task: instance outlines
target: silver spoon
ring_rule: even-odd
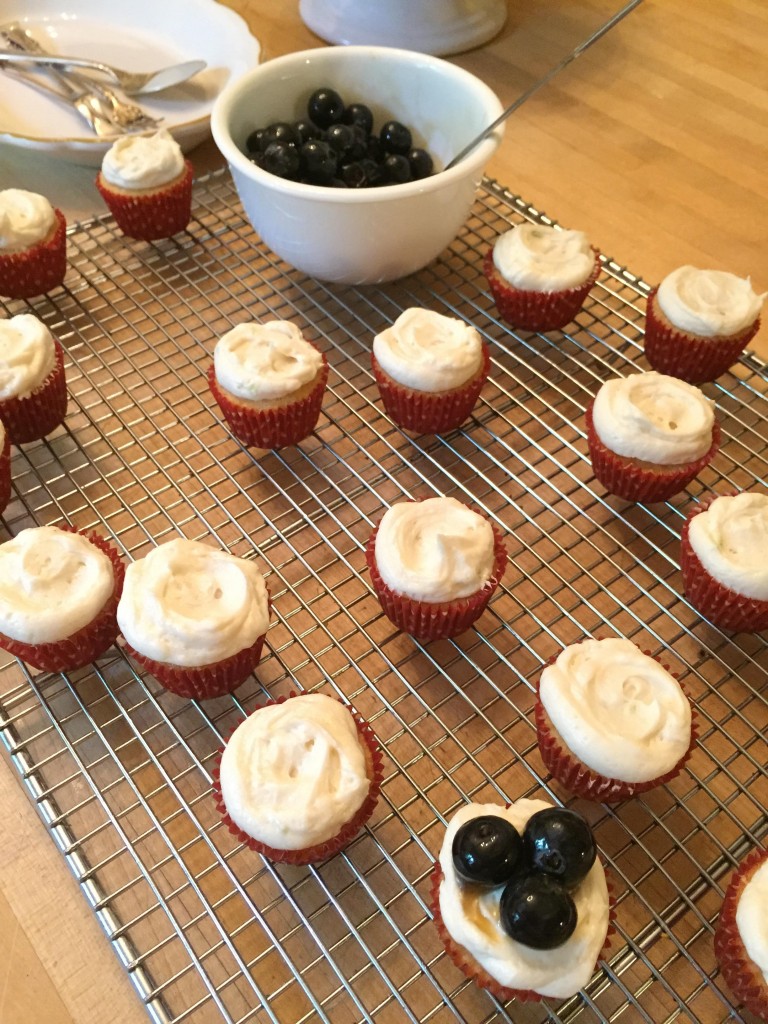
[[[642,2],[642,0],[632,0],[613,16],[587,39],[576,47],[573,51],[543,77],[525,91],[479,134],[468,143],[442,170],[447,170],[451,168],[466,156],[484,139],[489,135],[501,124],[532,95],[551,80],[557,74],[600,38]]]
[[[188,61],[146,73],[130,72],[95,61],[79,58],[60,55],[52,56],[40,56],[18,51],[0,51],[0,60],[9,63],[20,63],[55,68],[83,68],[99,72],[107,76],[128,95],[134,95],[159,92],[186,81],[204,69],[207,65],[205,61],[199,60]]]

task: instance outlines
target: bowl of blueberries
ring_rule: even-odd
[[[329,46],[272,58],[227,85],[214,104],[210,125],[217,147],[228,162],[243,208],[256,231],[276,255],[299,271],[324,281],[355,285],[395,280],[424,268],[454,240],[468,216],[486,165],[501,140],[503,127],[492,133],[452,168],[442,169],[503,110],[494,92],[474,75],[442,59],[412,51],[378,46]]]

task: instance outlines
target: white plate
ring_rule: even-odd
[[[238,14],[212,0],[57,0],[0,0],[0,25],[19,20],[52,52],[94,59],[128,70],[147,71],[190,59],[204,59],[209,66],[194,79],[161,93],[134,98],[149,114],[163,118],[162,126],[172,133],[186,153],[208,136],[212,103],[230,78],[237,77],[259,62],[260,46]],[[96,138],[75,110],[0,71],[0,141],[44,152],[82,164],[97,166],[110,144]]]

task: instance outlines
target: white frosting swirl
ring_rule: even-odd
[[[54,642],[67,638],[92,621],[105,605],[114,588],[114,572],[110,558],[84,536],[53,527],[23,529],[16,537],[0,546],[0,631],[19,642],[34,644]]]
[[[159,187],[172,181],[183,172],[185,165],[184,156],[179,145],[169,132],[162,129],[149,136],[125,135],[116,140],[104,156],[101,169],[104,178],[110,185],[129,190],[139,190]]]
[[[24,190],[12,188],[0,191],[0,252],[10,253],[24,250],[34,245],[47,237],[53,229],[55,222],[55,214],[53,206],[44,196]]]
[[[250,646],[268,630],[268,596],[263,578],[253,561],[240,558],[202,543],[179,538],[165,543],[127,567],[122,595],[118,606],[117,619],[124,638],[138,652],[157,661],[182,666],[204,666],[223,660]]]
[[[436,603],[466,597],[477,592],[491,578],[494,562],[494,536],[489,522],[454,498],[436,497],[421,501],[397,503],[387,510],[379,527],[375,543],[376,564],[383,580],[390,588],[415,600]]]
[[[717,498],[704,510],[691,518],[688,535],[691,546],[707,572],[725,586],[746,597],[761,601],[768,601],[768,493],[744,492],[734,496],[723,495]]]
[[[603,444],[618,455],[664,465],[674,465],[694,461],[707,453],[713,442],[714,403],[697,388],[674,377],[651,371],[608,380],[598,389],[592,412],[594,427]]]
[[[28,396],[41,385],[55,368],[56,354],[53,337],[45,324],[32,314],[20,314],[7,319],[0,319],[0,399]]]
[[[375,336],[373,343],[373,352],[378,363],[388,375],[403,386],[430,393],[442,392],[459,387],[475,375],[482,364],[482,343],[478,331],[466,322],[426,309],[415,307],[404,310],[390,327]]]
[[[768,984],[768,915],[765,910],[768,906],[768,860],[765,860],[754,872],[739,896],[736,911],[736,925],[746,953],[762,974],[764,983]]]
[[[322,354],[305,339],[297,326],[289,321],[274,320],[263,323],[242,323],[219,338],[214,350],[214,367],[217,382],[234,396],[250,401],[271,401],[289,396],[314,379],[322,365]]]
[[[563,230],[543,225],[524,223],[505,232],[496,240],[493,250],[493,263],[505,281],[520,289],[539,292],[556,291],[576,287],[584,283],[591,273],[595,264],[595,255],[585,234],[581,231]]]
[[[590,639],[565,648],[553,663],[543,670],[540,682],[540,697],[547,714],[566,745],[578,759],[602,776],[633,783],[645,782],[658,778],[674,768],[689,748],[691,739],[691,707],[677,680],[654,659],[640,651],[632,642],[623,638],[608,638],[601,640]]]
[[[535,813],[552,805],[540,800],[521,799],[506,808],[496,804],[470,804],[460,808],[448,824],[439,859],[444,877],[439,894],[440,911],[445,925],[453,940],[468,951],[494,979],[506,987],[535,991],[545,996],[566,998],[583,988],[591,978],[606,937],[609,923],[609,899],[603,867],[598,858],[584,880],[572,893],[577,911],[577,923],[574,933],[561,946],[548,950],[537,950],[512,939],[500,925],[499,902],[504,886],[489,888],[465,882],[456,875],[452,861],[453,838],[461,825],[477,816],[491,814],[507,818],[522,835],[527,820]]]
[[[759,316],[766,293],[758,295],[753,291],[750,281],[727,272],[711,270],[701,270],[691,266],[681,266],[662,280],[657,293],[658,304],[669,321],[680,330],[704,337],[726,336],[739,333],[753,323]]]
[[[220,764],[220,783],[223,800],[230,817],[240,829],[258,841],[277,849],[290,850],[305,849],[334,837],[346,823],[352,819],[367,797],[370,787],[365,756],[352,715],[340,702],[321,694],[306,694],[258,709],[241,723],[226,745]]]

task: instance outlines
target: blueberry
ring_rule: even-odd
[[[390,153],[385,158],[383,162],[383,167],[388,181],[392,183],[404,183],[411,180],[411,171],[409,162],[406,156],[399,154]]]
[[[314,91],[308,100],[307,111],[310,120],[321,129],[325,129],[341,120],[345,109],[345,104],[339,93],[328,87],[323,87]]]
[[[268,144],[261,157],[260,167],[279,177],[291,179],[298,175],[300,166],[300,156],[298,148],[294,144],[283,142],[273,142]]]
[[[387,178],[385,170],[381,164],[367,157],[363,157],[359,162],[365,173],[366,178],[365,187],[375,187],[387,184]]]
[[[418,180],[430,176],[433,170],[433,161],[431,156],[427,151],[422,148],[412,148],[408,154],[408,158],[411,170],[412,178]]]
[[[248,136],[245,145],[246,152],[249,157],[257,153],[263,152],[265,145],[264,139],[265,135],[265,128],[254,129]]]
[[[532,867],[553,877],[567,888],[572,888],[579,884],[590,870],[596,858],[596,848],[591,829],[587,823],[578,813],[565,808],[551,807],[537,812],[528,819],[523,834],[523,845],[525,854]]]
[[[323,130],[318,127],[307,119],[298,119],[293,125],[301,143],[303,143],[311,139],[320,139],[323,135]]]
[[[359,126],[367,136],[373,131],[373,114],[368,106],[358,102],[349,104],[346,108],[342,117],[342,121],[346,124]]]
[[[307,181],[314,184],[327,184],[335,177],[338,163],[337,155],[327,141],[319,139],[310,139],[302,145],[300,152],[303,174]]]
[[[553,949],[563,944],[574,932],[578,920],[575,904],[569,892],[551,876],[534,871],[515,876],[504,888],[500,903],[500,920],[503,928],[511,938],[529,947],[542,950]]]
[[[326,140],[329,145],[342,159],[346,159],[354,140],[353,130],[351,126],[340,123],[337,123],[330,126],[327,130],[325,136]]]
[[[289,143],[297,146],[301,144],[301,138],[294,124],[286,122],[273,122],[264,129],[262,145],[262,150],[266,150],[266,147],[272,143]]]
[[[379,137],[383,147],[386,152],[404,155],[408,154],[412,146],[412,138],[410,130],[403,124],[395,120],[392,120],[385,123],[381,129]]]
[[[494,886],[506,882],[514,873],[522,847],[520,835],[512,824],[505,818],[495,815],[482,815],[465,822],[457,831],[452,842],[452,860],[455,871],[463,880]]]

